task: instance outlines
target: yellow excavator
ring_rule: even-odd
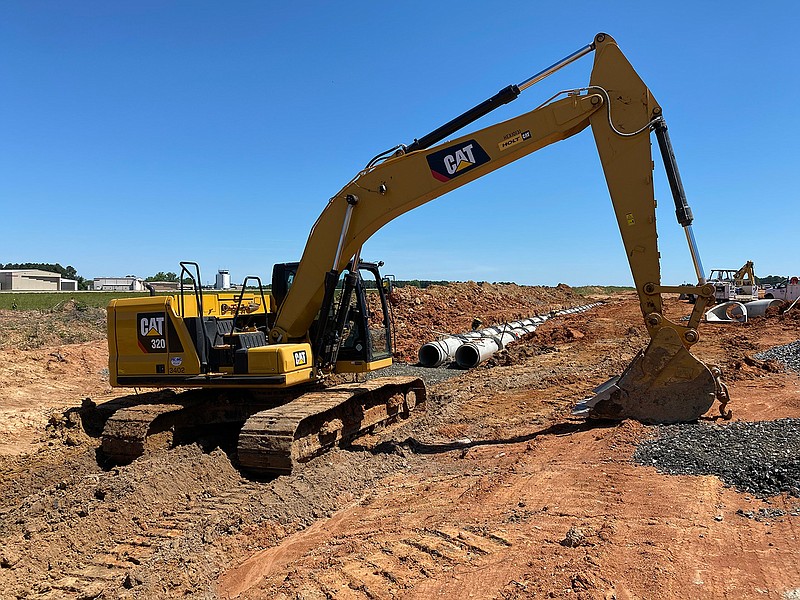
[[[747,261],[739,270],[727,269],[712,269],[708,281],[715,287],[715,300],[719,303],[731,301],[746,302],[758,300],[759,290],[754,272],[754,261]]]
[[[577,412],[598,419],[635,419],[653,424],[695,421],[719,399],[722,413],[729,397],[719,375],[688,352],[698,340],[698,326],[706,306],[713,303],[714,288],[706,282],[691,224],[693,217],[685,196],[661,107],[610,36],[601,33],[589,44],[519,84],[508,87],[425,136],[380,153],[330,199],[312,229],[300,262],[274,265],[270,294],[257,277],[245,279],[240,293],[204,294],[198,265],[181,262],[181,278],[192,282],[173,295],[113,300],[108,307],[109,371],[113,387],[197,388],[179,393],[162,391],[124,399],[104,425],[101,448],[116,462],[129,462],[158,439],[176,442],[193,429],[231,427],[238,430],[238,460],[244,470],[286,474],[296,465],[381,424],[406,417],[427,398],[423,381],[412,377],[372,378],[364,382],[327,385],[330,373],[370,373],[392,364],[390,319],[378,264],[361,261],[361,247],[377,230],[396,217],[536,151],[591,127],[651,341],[622,374],[596,389],[596,395],[579,406]],[[697,286],[663,286],[661,282],[656,230],[650,131],[655,133],[675,202],[678,223],[684,228],[698,279]],[[594,65],[588,86],[560,93],[527,113],[447,141],[449,136],[506,103],[557,70],[594,51]],[[662,313],[662,293],[694,293],[698,298],[688,322],[673,322]]]

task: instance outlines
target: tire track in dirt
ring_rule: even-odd
[[[670,477],[631,463],[632,448],[649,430],[639,424],[625,423],[612,427],[588,428],[573,423],[545,429],[528,442],[475,446],[465,455],[456,451],[414,457],[414,472],[338,512],[333,519],[315,524],[307,537],[289,538],[247,560],[248,580],[242,585],[241,566],[235,566],[220,579],[218,590],[223,599],[297,598],[420,599],[464,597],[487,598],[521,598],[585,594],[584,598],[644,598],[751,597],[780,598],[800,577],[793,546],[770,547],[770,535],[782,540],[796,540],[797,526],[790,516],[767,525],[736,516],[736,510],[755,501],[724,487],[715,477]],[[787,509],[788,500],[780,496],[772,502]]]
[[[273,589],[278,596],[313,598],[362,598],[375,599],[394,598],[401,592],[431,578],[439,577],[465,565],[480,565],[501,560],[496,555],[512,547],[500,531],[495,532],[478,526],[444,523],[406,529],[402,527],[406,507],[402,503],[390,512],[358,504],[345,509],[329,520],[315,524],[303,531],[288,538],[275,547],[259,552],[225,574],[220,581],[219,590],[221,598],[258,597],[265,589]]]
[[[373,495],[343,510],[331,521],[314,525],[311,529],[253,556],[224,575],[219,584],[220,595],[224,598],[298,597],[307,598],[351,598],[434,597],[431,582],[454,581],[469,585],[481,584],[475,597],[488,597],[480,593],[497,587],[497,576],[505,583],[503,575],[519,549],[506,524],[516,518],[507,508],[517,505],[516,492],[506,480],[516,476],[503,465],[478,466],[481,454],[497,455],[496,448],[471,450],[465,467],[475,464],[471,472],[463,473],[464,464],[447,468],[448,455],[414,457],[417,470],[426,474],[387,483],[385,494]],[[451,469],[459,469],[456,474],[446,474]],[[424,465],[434,460],[429,471]]]
[[[40,596],[43,600],[94,598],[120,589],[133,587],[137,575],[131,571],[140,566],[146,568],[148,563],[165,545],[176,542],[195,531],[199,522],[217,522],[232,510],[242,506],[259,489],[255,483],[238,486],[235,490],[217,495],[204,496],[196,507],[174,511],[167,511],[163,516],[149,520],[137,519],[141,533],[125,535],[120,532],[112,541],[113,546],[109,549],[103,549],[108,545],[106,540],[100,540],[96,546],[82,548],[82,554],[91,558],[72,569],[66,570],[50,584],[50,589]]]
[[[224,564],[230,541],[259,526],[282,537],[330,515],[387,476],[403,469],[403,458],[385,454],[377,461],[368,451],[334,452],[292,476],[262,482],[243,479],[220,449],[205,454],[199,446],[184,446],[142,457],[127,466],[105,471],[84,463],[94,449],[50,450],[33,460],[18,459],[20,466],[42,470],[42,477],[32,476],[20,485],[7,485],[2,512],[0,559],[0,594],[53,600],[59,598],[166,598],[187,593],[195,598],[216,598],[213,584],[219,564]],[[49,476],[51,465],[60,467]]]

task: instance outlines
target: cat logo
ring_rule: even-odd
[[[293,352],[294,362],[296,367],[306,365],[308,361],[307,360],[307,354],[305,350],[300,350],[302,351],[297,351]]]
[[[163,336],[164,317],[163,315],[155,316],[144,316],[140,315],[140,332],[142,336]]]
[[[426,156],[433,177],[442,182],[446,182],[485,163],[489,162],[490,158],[481,146],[474,140],[468,140],[458,145],[449,147]]]
[[[165,330],[166,315],[162,312],[154,313],[141,313],[137,314],[138,327],[137,332],[138,344],[141,350],[145,353],[163,353],[167,352],[167,348]]]

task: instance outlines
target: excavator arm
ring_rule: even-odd
[[[756,279],[754,273],[754,265],[753,261],[748,261],[734,274],[733,278],[734,284],[739,286],[748,285],[754,285]]]
[[[717,375],[687,351],[698,339],[697,327],[706,306],[713,300],[713,286],[707,285],[691,228],[692,220],[660,106],[610,36],[599,33],[594,42],[517,86],[511,86],[423,138],[378,156],[330,200],[312,229],[292,285],[279,308],[270,336],[271,343],[307,340],[311,324],[332,293],[338,277],[348,264],[357,265],[362,245],[381,227],[400,215],[555,142],[566,139],[591,125],[651,342],[620,377],[610,381],[583,407],[592,416],[602,418],[635,418],[645,421],[668,422],[694,420],[709,409],[716,397],[727,403],[727,394]],[[678,222],[684,227],[698,278],[698,286],[661,286],[657,240],[650,131],[655,131],[675,201]],[[513,100],[524,89],[591,51],[596,54],[589,87],[565,92],[567,97],[552,101],[519,116],[437,145],[433,145],[498,106]],[[662,292],[688,292],[699,296],[687,324],[674,323],[663,315]]]

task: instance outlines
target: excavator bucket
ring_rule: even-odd
[[[717,398],[721,401],[720,413],[727,418],[731,415],[724,410],[728,400],[727,388],[719,379],[720,373],[716,368],[712,370],[692,355],[682,343],[677,332],[666,326],[656,333],[647,348],[640,352],[623,373],[595,389],[596,395],[577,405],[573,414],[586,416],[591,419],[604,419],[621,420],[631,418],[644,423],[663,424],[694,421],[707,412]]]

